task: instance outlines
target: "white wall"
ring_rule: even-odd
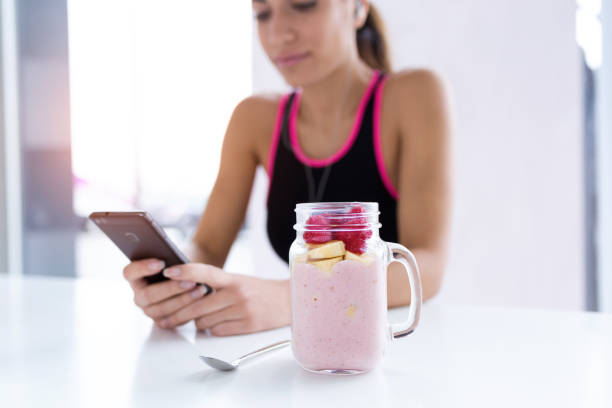
[[[8,272],[8,247],[7,210],[6,204],[7,194],[7,182],[6,151],[5,121],[4,94],[4,64],[0,62],[0,274]],[[3,61],[4,51],[2,40],[2,29],[4,25],[2,19],[4,12],[1,2],[0,4],[0,61]]]
[[[574,30],[575,3],[571,0],[454,0],[403,1],[379,0],[374,2],[382,12],[389,29],[395,68],[429,67],[440,73],[448,82],[455,126],[455,201],[450,264],[438,302],[569,309],[583,309],[583,255],[581,105],[580,68]],[[284,276],[284,264],[266,260],[274,256],[264,235],[266,177],[261,171],[254,193],[249,218],[257,228],[256,266],[273,275]],[[254,69],[254,92],[288,89],[266,58],[255,38]]]
[[[597,75],[596,94],[598,99],[597,104],[597,128],[598,194],[598,207],[599,211],[598,218],[598,246],[599,290],[598,294],[600,310],[605,312],[612,313],[612,137],[612,117],[610,113],[612,109],[612,40],[612,2],[603,0],[601,16],[604,42],[603,47],[602,64]]]

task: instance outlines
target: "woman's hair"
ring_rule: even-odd
[[[384,23],[379,13],[374,6],[370,3],[367,17],[363,26],[357,30],[356,37],[359,56],[365,62],[372,68],[381,70],[387,72],[391,72],[391,63],[389,53],[389,49],[385,27]]]

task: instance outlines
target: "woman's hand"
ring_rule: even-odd
[[[124,276],[131,286],[134,292],[134,303],[141,308],[146,315],[157,321],[177,311],[183,307],[203,297],[207,289],[203,286],[196,287],[195,281],[175,280],[171,280],[150,284],[145,279],[145,277],[157,274],[164,268],[164,262],[156,259],[147,259],[132,262],[125,267],[123,271]]]
[[[171,267],[164,270],[164,275],[177,285],[181,282],[205,283],[216,290],[209,295],[196,300],[187,301],[183,307],[170,313],[163,313],[165,317],[156,321],[159,326],[166,328],[175,327],[194,319],[199,330],[210,329],[212,334],[221,336],[248,333],[284,326],[290,324],[290,309],[289,280],[269,280],[242,275],[226,273],[221,269],[211,265],[196,263],[190,263]]]

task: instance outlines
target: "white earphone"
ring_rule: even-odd
[[[354,17],[356,20],[359,16],[362,6],[362,2],[361,0],[357,0],[355,10]]]

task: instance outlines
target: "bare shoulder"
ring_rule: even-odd
[[[266,114],[274,113],[276,112],[276,108],[281,97],[281,94],[255,94],[257,95],[252,95],[242,100],[235,108],[235,114],[240,116],[242,119],[255,120],[256,123],[269,119]]]
[[[445,80],[441,75],[434,71],[420,68],[421,69],[406,69],[389,74],[385,87],[385,92],[391,101],[403,104],[403,105],[417,103],[422,106],[424,102],[427,103],[443,102],[445,98]],[[396,103],[392,104],[396,107]]]
[[[390,74],[385,89],[384,102],[388,102],[390,116],[395,127],[399,129],[399,134],[403,138],[410,138],[412,143],[417,140],[428,141],[438,140],[441,142],[449,136],[451,118],[445,80],[436,72],[425,69],[416,69],[412,70],[405,70]]]
[[[230,129],[235,129],[239,135],[240,143],[248,143],[251,147],[257,158],[258,163],[264,163],[265,157],[273,131],[279,102],[282,96],[281,94],[257,94],[248,97],[239,102],[235,108],[231,120]],[[228,135],[235,132],[229,130]]]

